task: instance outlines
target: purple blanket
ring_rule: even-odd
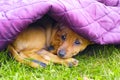
[[[68,24],[70,27],[72,29],[79,34],[92,41],[95,43],[100,44],[119,44],[120,42],[120,0],[0,0],[0,50],[4,49],[8,44],[11,41],[16,37],[19,32],[20,32],[27,27],[26,26],[35,21],[39,19],[46,14],[47,14],[57,21],[60,22]]]

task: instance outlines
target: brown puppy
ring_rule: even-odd
[[[86,46],[90,44],[90,42],[77,34],[70,29],[66,26],[64,26],[60,24],[58,24],[54,27],[53,28],[52,24],[46,23],[46,28],[44,28],[40,26],[31,26],[26,29],[21,33],[17,36],[17,37],[8,47],[9,50],[12,54],[15,59],[20,62],[23,63],[27,64],[33,67],[45,66],[51,62],[65,65],[66,66],[76,66],[78,65],[78,61],[76,59],[72,58],[71,57],[75,55],[80,51],[84,50],[86,47]]]
[[[58,30],[57,32],[54,36],[54,38],[52,38],[51,43],[51,45],[55,46],[56,50],[52,50],[54,51],[51,50],[52,53],[57,54],[59,57],[64,58],[69,58],[74,56],[85,49],[88,45],[92,44],[90,41],[84,38],[76,33],[66,26],[62,25],[58,25],[60,26],[59,32]]]

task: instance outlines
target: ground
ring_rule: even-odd
[[[5,51],[0,52],[0,80],[120,80],[120,48],[112,45],[107,46],[103,46],[95,45],[93,46],[89,46],[83,53],[82,51],[82,55],[78,55],[74,58],[77,58],[79,61],[79,65],[77,67],[73,67],[69,68],[64,66],[52,64],[48,66],[45,68],[36,68],[38,69],[32,68],[23,64],[19,63],[12,58],[7,55],[7,50]]]

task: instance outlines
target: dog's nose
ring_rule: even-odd
[[[58,55],[60,57],[64,57],[66,53],[66,51],[64,50],[59,50]]]

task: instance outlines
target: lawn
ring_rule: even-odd
[[[73,67],[71,68],[65,67],[61,65],[57,65],[53,64],[50,65],[45,68],[32,68],[26,65],[22,64],[19,63],[7,55],[7,51],[4,51],[0,52],[0,80],[120,80],[120,48],[112,45],[108,46],[101,46],[95,45],[93,46],[88,46],[90,47],[83,52],[82,51],[82,55],[78,55],[74,58],[77,58],[79,61],[79,65],[77,67]]]

